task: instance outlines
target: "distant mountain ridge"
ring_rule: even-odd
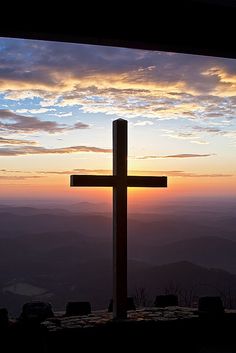
[[[77,209],[75,204],[72,213],[70,208],[47,208],[0,206],[0,302],[8,304],[13,311],[30,298],[8,293],[2,291],[8,282],[21,283],[45,289],[52,294],[52,302],[59,308],[64,307],[66,300],[90,300],[96,308],[105,308],[112,295],[112,221],[111,214],[99,214],[95,212],[86,213],[78,210],[80,207],[85,208],[90,205],[79,204]],[[188,214],[187,207],[175,213],[173,206],[169,213],[167,207],[156,214],[129,214],[128,227],[129,294],[134,295],[137,288],[144,287],[151,298],[166,291],[182,291],[182,293],[211,294],[217,295],[228,290],[236,293],[236,244],[235,239],[236,221],[233,210],[221,213],[219,204],[215,210],[212,205],[208,212],[203,212],[200,206],[191,208]]]
[[[216,267],[221,268],[233,273],[236,273],[236,241],[234,241],[213,236],[209,236],[207,237],[202,237],[190,239],[186,239],[179,241],[170,243],[166,245],[159,247],[155,247],[150,257],[155,264],[160,264],[176,262],[184,260],[188,261],[207,267]]]
[[[220,292],[228,289],[229,283],[232,291],[236,291],[236,275],[230,273],[221,269],[213,268],[206,268],[187,261],[180,261],[144,269],[138,273],[132,273],[130,277],[130,285],[137,286],[138,283],[145,288],[149,288],[150,293],[163,293],[163,290],[174,290],[180,289],[188,291],[194,290],[195,294],[202,295],[219,295]]]
[[[153,305],[154,299],[157,294],[173,293],[178,295],[182,305],[188,305],[193,304],[194,298],[203,295],[227,295],[229,288],[229,283],[231,293],[236,293],[236,276],[224,271],[216,269],[208,269],[185,261],[152,267],[142,263],[135,263],[129,262],[128,283],[128,294],[134,298],[140,288],[144,288],[149,305]],[[67,301],[74,300],[87,300],[91,302],[93,310],[107,308],[109,302],[112,295],[112,260],[100,259],[85,263],[73,263],[74,259],[71,259],[64,268],[52,268],[49,261],[45,267],[41,267],[41,277],[40,272],[36,276],[31,274],[31,278],[15,280],[15,284],[25,282],[25,291],[29,287],[36,286],[44,289],[52,294],[49,299],[56,310],[63,310]],[[2,303],[6,303],[11,313],[19,313],[23,303],[32,299],[30,296],[14,295],[11,290],[8,294],[6,285],[0,286],[0,299]],[[35,296],[34,299],[40,299]]]
[[[140,214],[128,214],[128,240],[131,242],[148,249],[158,245],[165,245],[171,242],[191,238],[198,238],[199,236],[213,236],[235,240],[236,220],[233,209],[230,213],[219,214],[218,209],[215,215],[212,209],[209,216],[201,211],[193,210],[186,216],[186,209],[183,215],[179,212],[173,213],[173,209],[168,213]],[[37,233],[50,231],[54,232],[66,231],[79,232],[85,235],[96,234],[107,239],[111,237],[112,231],[112,213],[82,212],[73,207],[72,209],[63,205],[65,208],[45,208],[23,207],[4,207],[0,205],[0,222],[1,226],[0,233],[0,238],[5,238],[21,236],[28,233],[32,234]],[[134,247],[132,257],[136,256]]]
[[[214,223],[208,221],[208,216],[204,215],[200,220],[196,211],[187,219],[179,214],[175,216],[171,214],[155,215],[130,215],[128,223],[128,246],[129,258],[157,265],[185,260],[209,267],[218,267],[236,273],[236,242],[234,241],[236,233],[236,218],[232,219],[231,223],[226,222],[231,215],[226,214],[215,217]],[[73,246],[77,251],[79,256],[85,254],[80,248],[82,239],[86,239],[88,253],[93,254],[95,243],[103,244],[103,249],[98,245],[103,257],[110,256],[110,248],[112,240],[112,217],[94,213],[72,213],[68,210],[58,209],[46,209],[27,207],[6,207],[0,206],[0,242],[4,259],[9,250],[4,250],[6,246],[12,247],[14,254],[14,247],[21,249],[23,243],[31,251],[30,245],[37,244],[39,250],[47,249],[50,244],[61,244],[66,247]],[[71,246],[71,237],[75,237]],[[211,220],[213,210],[211,210]]]

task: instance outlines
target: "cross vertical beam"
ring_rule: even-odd
[[[127,316],[127,241],[127,121],[122,119],[113,121],[113,175],[116,177],[117,181],[113,188],[113,318],[125,319]]]

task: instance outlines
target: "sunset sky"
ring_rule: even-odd
[[[127,119],[129,123],[129,153],[128,165],[130,174],[143,175],[167,175],[169,179],[168,190],[131,190],[134,198],[178,197],[183,195],[236,196],[236,60],[230,59],[109,47],[2,38],[0,45],[0,194],[3,199],[24,197],[79,198],[85,200],[105,199],[111,192],[106,190],[70,189],[69,184],[69,174],[111,174],[112,162],[112,120],[119,118]]]

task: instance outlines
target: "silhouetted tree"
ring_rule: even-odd
[[[179,305],[189,307],[194,307],[197,302],[198,296],[197,296],[195,287],[193,286],[190,288],[184,288],[178,283],[170,282],[165,288],[165,294],[170,294],[177,295],[179,300]]]
[[[148,300],[148,296],[146,288],[142,287],[137,287],[135,290],[134,299],[135,305],[138,307],[146,307],[150,305],[151,304],[149,298]]]
[[[188,307],[192,307],[196,305],[197,304],[198,296],[196,294],[195,289],[196,288],[192,287],[188,289],[184,288],[184,290],[183,288],[180,296],[180,301],[181,305]]]

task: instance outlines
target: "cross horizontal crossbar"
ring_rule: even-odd
[[[129,187],[167,187],[167,177],[163,176],[156,176],[158,177],[152,176],[128,176],[120,181],[116,176],[90,175],[72,175],[70,181],[70,185],[73,187],[112,187],[116,186],[121,183],[123,185]]]
[[[94,175],[71,175],[70,178],[70,186],[75,187],[84,187],[88,186],[101,187],[113,187],[115,183],[115,181],[114,176],[108,176],[98,175],[100,176]]]
[[[167,187],[167,177],[165,176],[142,176],[128,176],[127,179],[127,186],[130,187]]]

